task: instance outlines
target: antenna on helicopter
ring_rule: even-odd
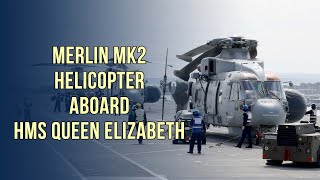
[[[164,77],[163,80],[163,91],[162,106],[162,122],[164,119],[164,109],[165,95],[166,91],[167,75],[167,65],[168,53],[168,49],[167,47],[166,56],[165,71]]]

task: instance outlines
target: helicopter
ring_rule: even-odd
[[[243,114],[242,108],[244,104],[248,105],[253,117],[253,128],[256,133],[256,137],[267,131],[275,131],[278,125],[287,122],[295,122],[301,119],[304,115],[306,109],[306,105],[302,94],[292,89],[285,89],[279,77],[271,73],[264,72],[264,61],[256,58],[258,41],[237,36],[226,38],[222,38],[214,39],[205,44],[176,57],[189,63],[180,70],[175,70],[174,75],[183,81],[174,81],[169,83],[169,89],[176,104],[176,111],[192,109],[198,109],[203,117],[208,127],[211,125],[221,127],[227,127],[230,135],[239,135],[242,126]],[[192,80],[189,80],[191,75]]]
[[[72,94],[80,96],[86,96],[88,97],[97,95],[100,96],[104,96],[108,97],[115,96],[121,97],[119,96],[127,96],[132,104],[139,103],[143,105],[145,103],[153,103],[157,102],[160,98],[161,94],[160,88],[156,86],[146,84],[144,88],[145,89],[119,89],[119,84],[118,86],[119,81],[116,81],[112,86],[110,89],[98,90],[73,90]],[[93,65],[79,64],[70,65],[68,64],[59,65],[47,63],[38,63],[40,64],[36,64],[32,65],[35,67],[42,66],[61,66],[69,68],[73,71],[82,74],[85,68],[90,68],[97,67]],[[129,71],[134,71],[124,64],[114,64],[113,62],[113,58],[112,58],[107,61],[110,61],[106,65],[105,71],[108,72]],[[82,80],[80,76],[79,82],[80,80],[80,85]],[[122,82],[125,83],[125,77]]]

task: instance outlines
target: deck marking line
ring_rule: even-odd
[[[129,158],[114,150],[102,143],[96,140],[92,140],[95,142],[105,148],[117,155],[130,162],[135,165],[144,170],[155,177],[156,177],[162,180],[167,180],[167,179],[154,172],[138,163],[135,161],[131,159],[129,159]]]
[[[77,176],[79,176],[81,180],[87,180],[80,172],[80,171],[76,169],[74,165],[73,166],[71,162],[70,162],[55,148],[54,147],[50,142],[46,141],[46,142],[51,149],[67,164],[74,172]]]

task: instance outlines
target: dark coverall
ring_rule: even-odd
[[[144,114],[143,115],[143,121],[145,127],[147,123],[147,119],[145,111],[143,109]],[[140,110],[138,109],[135,111],[133,112],[135,112],[134,117],[135,122],[138,123],[140,122],[138,121],[140,121],[137,117],[136,111],[137,112]],[[138,140],[139,144],[142,144],[143,137],[142,139],[141,135]],[[136,123],[136,129],[138,132],[138,126]]]
[[[65,95],[65,112],[69,113],[70,111],[71,100],[71,96],[69,93]]]
[[[203,132],[206,128],[205,126],[205,122],[204,122],[202,117],[200,116],[194,116],[191,122],[192,131],[192,135],[191,137],[189,151],[191,153],[193,153],[194,146],[196,139],[197,141],[197,147],[198,153],[201,153],[201,149],[202,139]],[[201,123],[200,124],[196,124],[196,118],[200,118],[201,119]]]
[[[249,119],[248,113],[252,114],[249,112],[244,112],[243,115],[243,124],[244,128],[242,132],[242,136],[237,146],[241,148],[242,145],[246,136],[248,137],[249,145],[248,147],[252,147],[252,124],[251,119]]]
[[[317,113],[316,112],[317,110],[312,109],[310,110],[305,113],[306,115],[309,114],[310,114],[310,123],[313,123],[314,125],[315,126],[317,122]]]
[[[136,120],[135,115],[135,111],[133,110],[132,109],[129,113],[128,118],[128,122],[135,122]],[[128,129],[129,131],[131,128],[131,126],[129,126]]]
[[[58,111],[61,112],[60,107],[61,102],[61,98],[60,94],[57,94],[55,97],[55,103],[54,112]]]

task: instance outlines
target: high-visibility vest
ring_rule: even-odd
[[[250,112],[244,112],[247,114],[248,118],[246,124],[246,126],[252,126],[252,113]]]
[[[198,117],[193,117],[192,121],[193,119],[192,133],[201,133],[202,131],[202,125],[203,127],[202,122],[202,117],[200,116],[196,116]]]
[[[144,117],[145,111],[142,109],[138,109],[135,111],[136,117],[136,121],[140,121],[138,122],[143,121],[144,121]]]

